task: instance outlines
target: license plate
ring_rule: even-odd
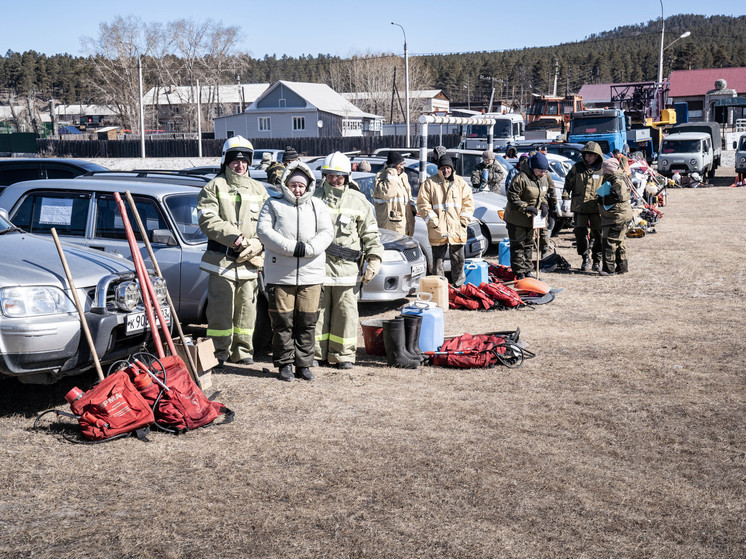
[[[126,333],[127,335],[136,333],[144,330],[149,327],[147,317],[145,311],[138,311],[136,312],[132,312],[127,315],[126,326]],[[168,324],[171,322],[170,315],[170,307],[164,305],[161,310]],[[153,311],[155,316],[156,321],[160,326],[160,322],[155,311]]]
[[[411,267],[411,276],[415,277],[418,276],[423,275],[425,272],[425,263],[421,263],[423,264],[416,264]]]

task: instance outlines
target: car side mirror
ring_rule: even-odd
[[[8,213],[6,209],[0,208],[0,217],[4,218],[5,220],[10,221]]]
[[[737,141],[733,141],[733,148],[734,150],[737,149]]]
[[[169,246],[177,246],[178,242],[172,232],[168,229],[156,229],[152,231],[152,244],[163,244]]]

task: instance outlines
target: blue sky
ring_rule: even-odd
[[[33,50],[51,55],[61,53],[79,56],[87,54],[81,45],[81,36],[97,37],[100,23],[109,23],[117,16],[135,16],[146,22],[167,22],[179,19],[190,19],[199,22],[209,19],[242,29],[238,50],[259,58],[267,54],[298,56],[302,54],[331,54],[345,57],[357,53],[403,52],[403,30],[390,24],[394,20],[405,28],[410,54],[461,52],[481,50],[499,50],[551,45],[580,40],[591,34],[661,18],[661,0],[641,0],[631,3],[620,2],[536,0],[526,2],[483,0],[476,2],[401,0],[296,2],[248,1],[208,3],[203,0],[128,0],[123,2],[34,0],[32,17],[26,2],[5,3],[3,7],[3,30],[0,36],[0,52]],[[683,13],[736,16],[746,14],[746,3],[736,0],[663,0],[664,16]],[[529,7],[530,14],[518,14],[517,7]],[[486,24],[483,30],[478,28],[478,22]]]

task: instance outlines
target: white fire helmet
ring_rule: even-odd
[[[322,174],[344,175],[349,176],[351,173],[351,163],[349,158],[340,152],[337,151],[327,156],[325,159],[321,169]]]
[[[226,156],[227,152],[240,152],[246,154],[248,159],[248,165],[250,166],[252,162],[254,149],[250,141],[239,135],[227,139],[224,144],[222,149],[221,166],[225,166]]]

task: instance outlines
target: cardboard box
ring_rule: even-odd
[[[201,389],[205,391],[213,387],[211,369],[219,364],[214,355],[214,346],[213,341],[209,338],[198,338],[195,343],[190,344],[191,338],[187,335],[187,346],[192,357],[198,369],[198,376]],[[184,347],[179,339],[175,339],[174,344],[178,355],[184,359],[188,366],[188,359]]]

